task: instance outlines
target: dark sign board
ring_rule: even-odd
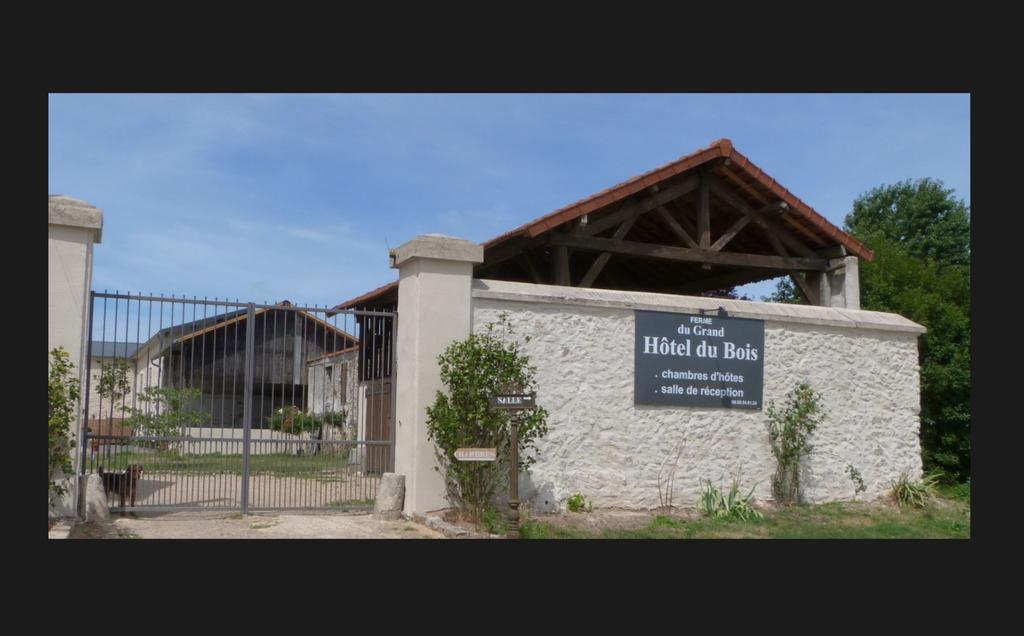
[[[517,410],[520,409],[532,409],[536,407],[535,400],[535,393],[527,394],[502,394],[489,396],[489,400],[490,406],[499,409]]]
[[[764,322],[759,320],[721,317],[717,315],[699,315],[636,310],[635,315],[635,404],[761,409],[763,393]]]

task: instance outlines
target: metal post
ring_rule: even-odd
[[[510,511],[509,529],[507,536],[511,539],[520,539],[519,524],[518,474],[518,422],[519,412],[513,412],[511,419],[511,453],[510,486],[510,497],[509,501]]]
[[[244,375],[245,379],[243,413],[243,453],[241,503],[241,511],[243,515],[248,513],[250,458],[250,449],[253,379],[255,304],[250,302],[247,307],[245,358],[245,366]]]
[[[81,459],[78,475],[86,475],[88,466],[88,448],[91,443],[88,430],[90,390],[91,382],[92,338],[94,307],[94,291],[90,290],[89,297],[88,323],[86,329],[86,353],[84,374],[80,373],[80,377],[84,377],[84,403],[80,423],[78,437],[82,446]],[[77,483],[74,492],[77,496],[76,505],[76,513],[81,518],[85,519],[85,508],[84,485],[83,480],[76,476]]]

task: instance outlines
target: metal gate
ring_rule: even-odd
[[[88,383],[84,390],[86,425],[82,446],[82,473],[101,473],[112,511],[145,510],[346,510],[372,507],[382,472],[394,469],[394,337],[398,314],[393,312],[346,310],[297,306],[285,301],[275,304],[146,295],[92,292],[88,350]]]

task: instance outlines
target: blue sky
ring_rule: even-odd
[[[93,288],[273,302],[282,300],[330,306],[397,278],[387,263],[387,250],[421,233],[439,232],[479,242],[725,137],[761,168],[839,227],[854,198],[873,187],[911,178],[938,177],[970,204],[970,99],[968,95],[544,94],[236,95],[60,94],[49,97],[49,192],[84,199],[104,211],[103,241],[95,250]],[[764,283],[744,289],[756,299],[773,287]]]

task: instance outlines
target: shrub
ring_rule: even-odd
[[[738,482],[733,480],[728,493],[724,494],[709,481],[705,480],[706,485],[699,501],[699,510],[706,516],[714,518],[735,519],[746,521],[753,519],[760,519],[764,516],[753,507],[753,488],[744,496],[740,495]]]
[[[576,493],[568,498],[567,503],[568,510],[572,512],[592,512],[593,508],[592,503],[587,501],[585,497],[580,493]]]
[[[908,474],[904,472],[897,480],[893,480],[890,495],[896,504],[901,507],[909,506],[918,508],[922,508],[935,498],[937,485],[939,480],[936,474],[925,475],[920,481],[911,481]]]
[[[777,467],[772,479],[772,487],[773,495],[778,502],[786,505],[800,501],[802,494],[800,487],[801,460],[813,449],[808,439],[824,418],[821,412],[820,397],[807,383],[801,383],[787,395],[787,400],[781,411],[775,407],[774,401],[770,402],[767,410],[768,422],[767,427],[772,452],[777,462]]]
[[[855,488],[854,498],[856,498],[857,494],[866,491],[866,486],[858,469],[851,464],[847,464],[847,473],[854,484]]]
[[[320,414],[308,413],[292,405],[287,405],[276,410],[266,420],[271,429],[291,434],[316,433],[315,440],[323,440],[325,426],[335,426],[344,427],[347,417],[347,413],[344,409],[340,411],[330,411]],[[312,448],[311,454],[315,455],[319,453],[321,445],[315,442]],[[343,433],[347,434],[343,427]]]
[[[489,406],[489,396],[510,391],[535,391],[535,369],[516,340],[506,315],[502,313],[497,322],[463,340],[451,343],[439,357],[440,374],[447,391],[438,391],[433,404],[427,408],[428,437],[436,444],[439,469],[444,475],[449,499],[474,521],[478,521],[498,489],[507,486],[511,459],[510,420],[518,416],[519,470],[527,470],[536,460],[535,441],[547,433],[547,411],[542,407],[515,415],[508,411],[494,409]],[[497,462],[461,462],[455,459],[455,451],[461,447],[497,448]]]
[[[73,472],[71,452],[74,447],[74,441],[72,437],[72,423],[75,417],[79,395],[79,382],[73,372],[74,364],[70,362],[69,354],[60,346],[49,353],[48,392],[48,494],[51,499],[66,494],[66,488],[53,480],[58,469],[68,476]]]
[[[483,511],[481,520],[487,531],[491,534],[505,534],[507,531],[507,520],[503,514],[493,507],[488,507]]]

